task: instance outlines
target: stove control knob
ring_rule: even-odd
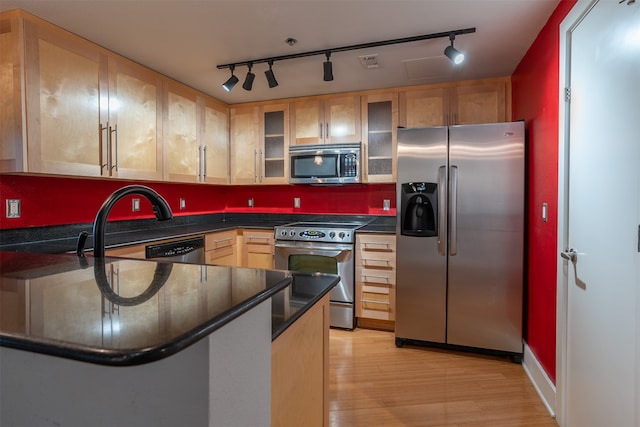
[[[295,236],[295,231],[291,230],[293,231],[289,231],[291,232],[289,233],[291,237]]]
[[[344,239],[345,235],[345,234],[344,232],[340,232],[339,234],[339,238],[342,239]]]
[[[287,232],[286,234],[286,230],[281,230],[281,233],[280,231],[281,236],[286,236]]]
[[[336,233],[332,231],[329,233],[329,235],[331,239],[335,238],[335,235]]]

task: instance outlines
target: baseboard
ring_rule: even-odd
[[[524,359],[522,364],[525,371],[543,402],[552,417],[555,417],[556,388],[555,386],[527,344],[525,342],[524,347]]]

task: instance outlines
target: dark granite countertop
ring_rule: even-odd
[[[103,259],[81,258],[66,254],[51,255],[0,251],[0,290],[3,301],[3,314],[0,318],[0,345],[18,349],[104,365],[125,366],[152,362],[178,352],[208,335],[267,299],[272,298],[272,338],[276,337],[325,294],[338,282],[338,276],[281,271],[110,258]]]
[[[159,222],[153,219],[108,222],[105,243],[110,248],[127,245],[145,243],[168,238],[185,237],[238,228],[269,228],[299,221],[326,221],[341,222],[357,220],[364,224],[356,232],[395,233],[396,217],[347,215],[269,214],[220,213],[214,214],[175,217],[168,221]],[[92,232],[92,224],[73,224],[71,225],[0,230],[0,250],[13,252],[56,253],[75,252],[78,237],[81,231]],[[90,250],[92,246],[92,237],[87,240],[86,249]]]

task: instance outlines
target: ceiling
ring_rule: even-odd
[[[0,0],[0,11],[21,8],[229,104],[321,94],[504,76],[511,74],[560,0],[201,0]],[[334,81],[323,82],[324,55],[275,62],[273,70],[279,85],[269,89],[264,74],[268,64],[257,64],[252,68],[256,76],[252,91],[245,91],[241,86],[248,68],[239,66],[235,72],[240,81],[230,93],[225,92],[220,85],[231,75],[228,69],[218,70],[216,65],[441,32],[476,27],[476,33],[460,35],[455,40],[455,48],[466,53],[466,62],[456,67],[443,54],[449,38],[427,40],[332,54]],[[360,63],[359,56],[378,54],[378,68],[366,68]],[[285,40],[290,37],[298,40],[292,47]]]

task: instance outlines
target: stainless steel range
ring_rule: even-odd
[[[355,230],[364,224],[359,222],[326,223],[320,222],[299,222],[275,228],[275,268],[305,272],[319,272],[339,275],[341,280],[330,293],[330,326],[339,328],[353,329],[355,325],[354,308],[355,293],[354,262]]]

